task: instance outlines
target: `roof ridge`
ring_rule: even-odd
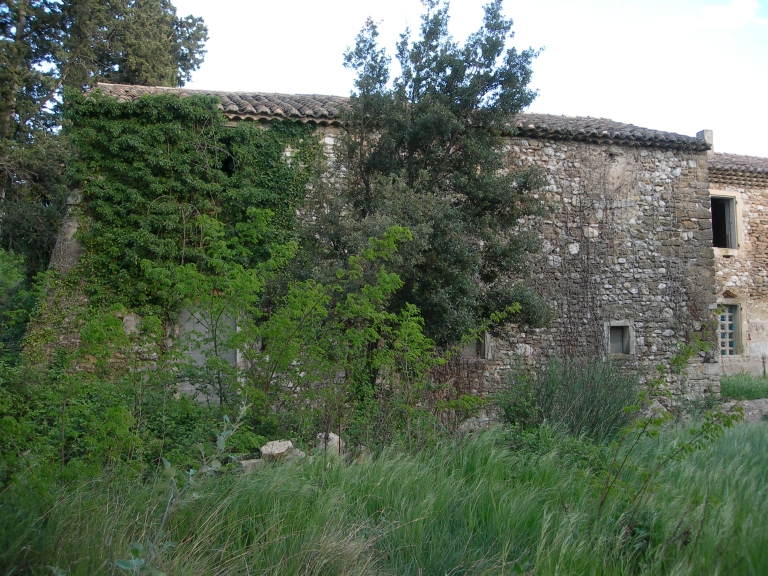
[[[713,179],[726,179],[729,183],[734,178],[745,183],[756,183],[756,179],[763,181],[768,181],[768,158],[738,154],[734,154],[718,152],[708,153],[708,161],[709,169]]]
[[[340,111],[350,99],[345,96],[310,94],[289,94],[249,91],[235,91],[196,89],[182,87],[140,86],[124,84],[98,83],[95,87],[121,101],[131,101],[145,94],[174,93],[184,96],[192,94],[215,95],[220,99],[223,112],[232,120],[244,120],[269,121],[279,119],[289,119],[304,122],[315,122],[321,125],[341,125]],[[514,116],[510,123],[518,136],[524,137],[571,140],[596,143],[623,142],[649,147],[703,151],[710,149],[710,145],[700,138],[641,127],[600,117],[556,115],[533,112],[522,112]]]
[[[733,153],[721,152],[712,151],[712,154],[715,156],[750,159],[763,160],[768,160],[766,157],[749,155]]]

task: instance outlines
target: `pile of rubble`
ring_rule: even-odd
[[[303,451],[295,447],[291,440],[277,440],[268,442],[260,448],[260,458],[239,461],[242,471],[252,471],[264,466],[267,462],[288,461],[307,457]],[[316,455],[333,456],[341,456],[345,454],[345,442],[336,434],[330,432],[318,434],[315,450]],[[362,446],[360,454],[364,456],[370,453]]]

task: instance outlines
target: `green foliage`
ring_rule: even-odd
[[[86,98],[70,94],[67,115],[73,126],[68,132],[79,151],[77,162],[72,164],[72,178],[82,186],[89,221],[82,237],[85,253],[82,266],[94,280],[88,284],[97,304],[114,299],[132,308],[167,311],[175,305],[177,296],[168,291],[173,284],[168,275],[175,266],[193,265],[205,273],[214,272],[222,257],[249,268],[267,260],[272,250],[289,241],[297,204],[302,200],[310,168],[319,151],[311,126],[285,122],[266,130],[244,122],[233,128],[226,128],[215,98],[162,96],[140,98],[137,102],[122,103],[95,93]],[[226,244],[227,255],[210,253],[213,241]],[[290,148],[296,152],[290,157],[284,153]]]
[[[253,412],[244,419],[233,445],[242,452],[253,453],[268,435],[279,434],[311,438],[321,429],[347,430],[366,400],[405,412],[408,422],[424,388],[428,372],[436,361],[432,342],[422,334],[423,322],[413,306],[394,315],[385,305],[402,283],[380,265],[410,235],[406,229],[393,228],[383,239],[371,241],[370,247],[328,286],[310,282],[292,284],[284,300],[267,315],[261,310],[260,292],[271,269],[278,264],[272,259],[256,268],[245,268],[232,257],[232,239],[224,239],[217,221],[202,216],[205,239],[200,247],[210,272],[204,273],[190,263],[164,270],[169,290],[192,315],[197,315],[202,330],[188,344],[205,356],[203,366],[184,364],[183,348],[165,346],[161,319],[145,314],[137,330],[126,332],[123,321],[128,312],[121,304],[102,311],[94,306],[76,313],[80,344],[71,349],[52,343],[58,351],[52,365],[21,364],[2,385],[10,400],[0,413],[12,447],[2,458],[3,482],[29,484],[29,477],[59,480],[99,474],[104,470],[123,469],[135,475],[163,456],[187,464],[191,458],[187,448],[205,437],[213,419],[231,412],[242,400],[254,404]],[[215,398],[218,404],[207,406],[177,395],[180,378],[197,385],[197,392]],[[374,442],[386,439],[371,422],[357,418]],[[224,353],[236,349],[241,351],[244,364],[236,366],[225,362]],[[379,269],[377,283],[357,285],[370,266]],[[223,319],[238,318],[239,331]],[[334,293],[343,296],[334,302],[329,296]]]
[[[25,273],[29,283],[34,275],[48,266],[60,224],[66,209],[66,200],[69,192],[66,180],[64,166],[72,152],[68,142],[59,134],[38,132],[33,144],[0,139],[0,242],[6,250],[12,250],[25,258]]]
[[[700,333],[694,333],[689,343],[679,343],[679,351],[670,360],[670,366],[675,374],[681,374],[688,365],[690,360],[701,353],[709,351],[713,346],[708,340],[702,340]]]
[[[10,294],[21,282],[24,278],[23,269],[23,258],[18,255],[0,248],[0,303],[4,308],[8,307],[7,300]]]
[[[34,291],[26,289],[26,277],[23,258],[18,255],[0,248],[0,360],[11,362],[17,357],[30,313],[36,301]]]
[[[189,264],[172,271],[174,291],[201,330],[192,335],[190,346],[204,351],[205,367],[189,366],[199,390],[216,398],[224,406],[243,394],[255,404],[253,428],[265,434],[273,405],[280,405],[281,426],[300,436],[324,429],[342,430],[350,418],[356,420],[359,435],[365,427],[370,440],[374,422],[359,415],[380,402],[402,406],[416,406],[431,367],[440,360],[435,355],[432,341],[423,335],[423,321],[414,306],[407,306],[397,313],[389,310],[388,304],[402,284],[397,275],[386,271],[381,262],[388,260],[411,235],[407,229],[392,227],[381,240],[372,239],[362,255],[350,257],[346,271],[339,271],[335,280],[324,284],[312,280],[288,284],[285,296],[273,302],[269,311],[264,311],[261,291],[275,264],[274,258],[258,268],[245,268],[227,258],[220,259],[212,276]],[[230,245],[211,236],[209,254],[230,255]],[[239,370],[222,359],[231,350],[239,350],[243,369]],[[374,281],[360,284],[363,277],[374,277]],[[236,330],[231,318],[238,318]]]
[[[526,322],[537,326],[547,320],[547,306],[516,280],[524,275],[527,253],[536,249],[536,239],[519,225],[520,220],[539,212],[542,206],[536,191],[543,181],[537,173],[513,166],[503,144],[510,117],[532,102],[534,93],[527,88],[534,51],[505,48],[512,22],[502,17],[500,1],[486,5],[483,26],[460,47],[447,33],[448,5],[427,1],[418,39],[411,41],[406,31],[396,51],[402,74],[389,85],[389,58],[377,43],[378,28],[370,19],[345,57],[345,65],[358,74],[335,156],[343,177],[315,185],[309,208],[312,223],[304,232],[305,260],[300,260],[303,269],[320,278],[343,265],[346,254],[359,252],[368,237],[377,237],[393,224],[410,228],[414,238],[389,265],[404,283],[391,302],[392,309],[401,310],[406,302],[416,305],[425,319],[426,334],[444,348],[458,342],[464,334],[477,329],[494,311],[503,310],[516,301],[525,304],[519,313],[509,315],[504,322]]]
[[[656,475],[632,530],[615,522],[627,505],[610,496],[600,521],[594,521],[601,477],[599,463],[610,464],[611,452],[547,426],[531,430],[527,445],[509,450],[507,435],[498,430],[410,455],[392,448],[360,464],[321,459],[272,464],[248,474],[221,474],[199,479],[198,497],[170,509],[162,540],[176,545],[154,554],[148,565],[167,574],[255,573],[280,574],[537,574],[668,574],[763,573],[768,562],[764,538],[768,508],[763,480],[768,471],[768,438],[759,424],[729,428],[705,450],[671,462]],[[43,514],[28,498],[5,499],[0,502],[0,568],[1,572],[42,573],[51,565],[72,576],[98,573],[117,560],[145,556],[166,508],[169,488],[157,489],[168,480],[162,471],[156,478],[141,482],[120,477],[72,485],[53,494],[56,504]],[[642,438],[629,458],[622,480],[632,484],[643,483],[643,471],[692,434],[684,427],[663,427],[657,438]]]
[[[500,391],[495,394],[494,401],[500,410],[502,419],[505,423],[522,430],[538,426],[543,418],[536,401],[537,392],[533,376],[529,371],[523,370],[518,366],[513,373],[505,376],[504,384]]]
[[[538,425],[544,421],[561,425],[573,435],[584,435],[599,442],[611,438],[631,421],[631,414],[625,409],[636,404],[639,390],[637,376],[626,372],[621,366],[607,361],[584,359],[552,360],[546,370],[536,375],[521,367],[511,370],[506,378],[504,387],[495,398],[507,423],[526,428]]]
[[[714,410],[707,412],[696,422],[688,426],[686,437],[676,439],[667,445],[642,466],[635,465],[632,461],[634,453],[645,439],[659,437],[665,425],[672,420],[672,415],[662,409],[655,397],[659,396],[659,387],[664,384],[661,377],[651,382],[640,395],[637,404],[627,407],[627,411],[635,413],[645,413],[624,428],[612,446],[613,454],[610,464],[602,471],[604,478],[595,521],[601,520],[611,495],[616,502],[610,524],[622,532],[622,542],[613,553],[614,557],[628,559],[633,565],[638,564],[654,543],[653,513],[645,506],[651,496],[654,483],[665,468],[673,462],[686,460],[695,452],[704,450],[717,440],[733,425],[743,419],[743,410],[739,409],[732,411]],[[679,539],[684,547],[692,541],[691,528],[678,532],[686,518],[681,518],[672,536],[666,541],[665,546]],[[634,475],[627,478],[626,471],[631,469]]]
[[[764,377],[757,377],[744,373],[721,377],[721,394],[724,399],[745,400],[751,400],[764,398],[768,398],[768,378]]]
[[[18,344],[35,301],[32,289],[36,275],[47,268],[65,210],[70,182],[65,173],[65,166],[75,154],[71,144],[61,130],[62,91],[67,88],[79,93],[101,81],[145,83],[151,85],[180,86],[202,62],[207,32],[201,19],[190,16],[179,18],[170,0],[124,0],[105,2],[98,0],[15,0],[0,4],[0,246],[24,257],[25,279],[13,308],[17,311],[12,320],[1,319],[0,337],[6,345],[5,354],[19,355]]]
[[[27,461],[10,458],[26,452],[38,458],[37,471],[56,463],[55,479],[123,467],[140,474],[148,464],[166,456],[188,463],[187,447],[204,437],[212,419],[229,413],[244,400],[254,405],[232,444],[244,452],[254,452],[266,436],[280,434],[313,439],[318,429],[355,430],[373,441],[382,441],[374,420],[364,415],[369,407],[410,422],[424,392],[429,369],[438,361],[418,311],[412,304],[395,311],[388,306],[403,282],[384,267],[412,237],[407,229],[395,226],[369,241],[328,282],[292,281],[265,301],[265,288],[297,252],[291,229],[320,151],[312,126],[281,122],[266,130],[247,124],[227,129],[213,99],[157,96],[123,104],[94,92],[88,97],[68,95],[68,134],[78,147],[78,159],[70,165],[71,178],[80,185],[85,202],[79,235],[84,251],[76,272],[65,278],[49,273],[44,282],[49,294],[38,307],[36,328],[27,338],[27,355],[8,391],[18,400],[7,415],[26,430],[41,430],[21,438],[8,459],[6,482],[14,481]],[[170,345],[166,328],[186,314],[195,328]],[[194,392],[215,404],[206,406],[174,396],[181,382],[193,386]],[[20,385],[25,378],[39,384],[27,390]],[[230,360],[238,349],[241,363]],[[138,322],[135,330],[123,322]]]
[[[169,0],[124,0],[116,5],[119,15],[107,25],[104,42],[95,43],[91,49],[95,51],[98,68],[90,72],[93,76],[88,83],[93,86],[95,80],[117,83],[151,86],[182,86],[191,79],[191,75],[202,63],[205,52],[204,45],[208,39],[207,30],[202,19],[189,16],[181,18],[177,16],[176,9]]]
[[[24,256],[26,271],[25,290],[32,288],[34,276],[48,267],[70,190],[64,167],[75,154],[71,144],[61,131],[62,90],[68,88],[79,93],[104,80],[174,86],[182,85],[201,64],[207,32],[201,19],[190,16],[179,18],[169,0],[123,0],[106,2],[99,0],[14,0],[0,4],[0,246]]]
[[[498,243],[498,231],[529,213],[537,203],[526,192],[536,180],[531,173],[505,177],[507,166],[498,153],[500,118],[531,96],[525,89],[531,53],[506,52],[504,63],[495,66],[511,24],[501,18],[498,4],[487,9],[484,33],[470,39],[461,56],[477,60],[457,83],[485,78],[474,92],[483,96],[474,105],[463,88],[460,106],[449,113],[462,120],[435,141],[456,137],[456,155],[431,158],[449,167],[430,165],[419,175],[412,162],[393,171],[370,172],[393,206],[406,213],[404,199],[426,208],[412,231],[384,212],[354,230],[354,240],[321,263],[322,274],[285,275],[282,270],[311,261],[325,238],[307,243],[308,227],[293,233],[311,178],[312,201],[319,201],[335,184],[319,180],[321,151],[313,126],[282,121],[266,129],[248,122],[227,128],[215,98],[158,96],[122,103],[98,93],[67,92],[65,135],[78,151],[66,174],[83,198],[78,237],[84,250],[76,272],[67,279],[50,274],[45,281],[62,289],[60,297],[47,297],[38,308],[38,328],[27,337],[29,353],[17,376],[42,384],[30,394],[15,387],[13,394],[27,399],[9,410],[10,418],[48,433],[24,438],[15,454],[28,450],[47,463],[58,461],[58,477],[124,466],[137,471],[171,451],[182,462],[185,446],[203,432],[190,422],[228,413],[244,399],[254,405],[236,443],[251,451],[262,437],[280,432],[311,439],[317,429],[349,431],[356,442],[381,443],[404,431],[409,443],[434,423],[433,409],[472,412],[476,405],[429,406],[429,370],[440,361],[426,332],[436,328],[411,301],[415,261],[425,264],[430,253],[453,254],[448,275],[421,270],[421,280],[442,290],[431,302],[458,303],[441,327],[456,336],[486,325],[478,319],[518,314],[513,297],[528,306],[535,298],[521,286],[508,291],[493,279],[492,269],[522,269],[519,247],[531,240],[515,233]],[[169,4],[148,2],[127,3],[128,13],[111,37],[125,61],[109,65],[122,74],[167,75],[166,62],[150,55],[164,41],[155,32],[170,22]],[[216,405],[203,408],[172,396],[181,381]],[[166,330],[185,316],[194,328],[172,345]],[[144,46],[128,41],[136,21],[151,29]],[[473,295],[479,279],[489,288],[481,304]],[[331,203],[323,211],[327,214],[344,214]],[[499,93],[521,80],[518,92]],[[126,329],[139,313],[140,329]],[[444,22],[448,12],[429,5]],[[300,213],[304,224],[312,219],[311,210]],[[426,104],[421,109],[427,116],[438,110]],[[457,67],[458,51],[445,60]],[[447,49],[453,45],[443,36],[437,42]],[[312,229],[326,233],[321,220]],[[20,472],[13,464],[8,479]],[[237,349],[240,363],[230,360]]]
[[[196,460],[190,446],[207,438],[211,429],[222,416],[234,412],[224,407],[207,407],[177,393],[179,354],[176,350],[164,350],[158,343],[159,320],[145,316],[137,333],[125,334],[122,322],[123,309],[117,306],[102,314],[92,311],[85,317],[80,333],[82,345],[72,352],[60,349],[52,366],[23,363],[6,370],[0,380],[3,401],[0,405],[0,428],[7,448],[0,459],[0,484],[26,486],[98,475],[105,471],[119,470],[121,474],[132,476],[143,473],[163,456],[173,459],[183,465]],[[244,426],[238,438],[232,438],[232,445],[244,452],[253,452],[263,440]]]
[[[170,513],[176,508],[184,506],[201,497],[201,493],[194,491],[201,486],[200,478],[214,477],[224,469],[221,460],[227,449],[227,442],[238,430],[249,407],[243,404],[240,408],[237,418],[233,423],[225,413],[221,430],[216,436],[216,445],[212,445],[197,443],[191,448],[199,453],[198,467],[182,471],[173,466],[167,459],[162,458],[164,481],[156,487],[164,496],[164,511],[161,517],[156,519],[156,524],[152,526],[154,535],[144,545],[138,541],[133,543],[130,549],[131,559],[120,559],[115,562],[116,567],[134,574],[146,572],[150,576],[164,576],[164,572],[156,570],[152,565],[159,561],[158,556],[175,547],[176,543],[167,539],[165,529]]]
[[[101,2],[97,0],[51,2],[47,0],[15,0],[4,3],[0,11],[0,95],[0,140],[25,140],[23,136],[42,128],[47,129],[58,124],[58,108],[62,86],[82,91],[100,81],[172,86],[182,85],[201,64],[208,32],[201,19],[192,17],[179,18],[169,0],[122,0],[118,2]]]

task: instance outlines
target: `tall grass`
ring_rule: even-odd
[[[600,359],[573,358],[565,360],[552,360],[543,373],[532,374],[530,370],[520,369],[510,371],[496,400],[507,423],[524,426],[538,426],[544,421],[564,426],[569,432],[577,436],[584,435],[598,442],[609,439],[628,423],[631,417],[625,407],[636,404],[638,397],[638,376],[620,365]]]
[[[688,435],[684,429],[667,429],[660,440],[647,439],[630,456],[633,465],[600,517],[596,516],[603,466],[611,450],[544,425],[525,437],[525,449],[510,449],[510,437],[496,429],[462,443],[450,442],[412,456],[393,448],[362,464],[320,459],[273,465],[249,474],[226,474],[202,487],[197,497],[172,510],[166,530],[176,546],[156,558],[155,567],[169,574],[310,574],[314,575],[421,574],[616,574],[649,573],[682,574],[759,574],[768,572],[768,484],[768,437],[763,424],[731,428],[708,449],[671,464],[653,481],[631,526],[624,523],[632,494],[659,454]],[[0,520],[0,573],[51,574],[51,565],[68,574],[117,574],[113,561],[125,557],[131,542],[153,537],[166,500],[153,484],[102,479],[59,494],[43,514],[27,502],[3,498]]]
[[[742,372],[734,375],[724,376],[721,379],[721,394],[723,398],[738,400],[751,400],[764,398],[768,398],[768,378],[764,377],[757,377]]]

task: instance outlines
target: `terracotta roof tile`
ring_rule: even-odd
[[[198,90],[179,88],[153,87],[99,83],[96,87],[122,101],[133,100],[145,94],[177,94],[182,97],[194,94],[214,95],[221,100],[221,109],[232,120],[259,120],[288,119],[316,122],[321,125],[340,124],[339,113],[347,104],[349,98],[338,96],[314,95],[296,95],[250,92],[233,92]],[[613,142],[630,143],[643,146],[704,151],[710,147],[703,139],[639,127],[602,118],[576,117],[524,113],[516,116],[512,123],[518,136],[534,138],[561,139],[598,143]]]
[[[712,169],[720,170],[735,171],[746,173],[753,173],[768,174],[768,158],[732,154],[718,153],[714,153],[709,156],[709,164]]]
[[[768,188],[768,158],[722,153],[709,153],[708,158],[710,181],[714,183],[727,184],[736,186]]]
[[[592,142],[629,141],[645,146],[667,148],[683,148],[693,150],[707,150],[710,146],[702,139],[668,132],[649,129],[601,118],[564,116],[542,114],[524,113],[517,116],[513,122],[519,137],[553,138]]]
[[[154,87],[99,83],[96,88],[107,94],[115,97],[122,102],[134,100],[145,94],[174,94],[181,97],[197,94],[215,96],[221,101],[221,110],[232,120],[257,120],[290,119],[304,121],[312,121],[325,125],[339,123],[338,110],[346,104],[347,98],[336,96],[314,95],[294,95],[251,92],[230,92],[207,90],[194,90],[182,88]]]

